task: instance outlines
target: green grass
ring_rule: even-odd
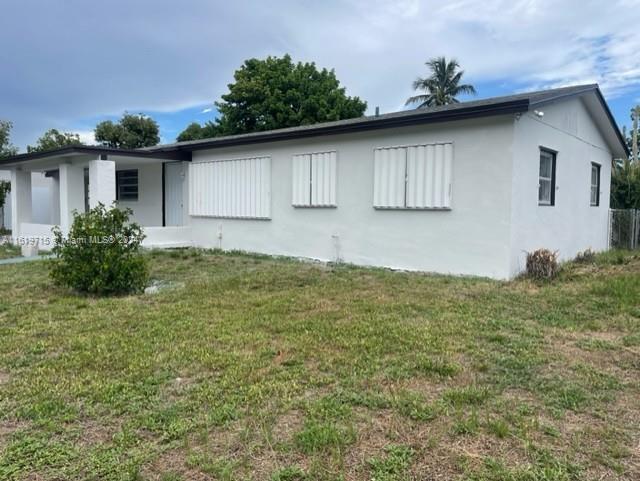
[[[522,278],[511,282],[394,272],[348,266],[326,266],[260,256],[192,250],[149,253],[153,279],[175,282],[178,287],[157,294],[104,298],[79,296],[51,285],[44,261],[0,267],[0,480],[34,479],[159,480],[216,479],[293,480],[406,480],[412,479],[529,480],[638,479],[637,447],[640,413],[640,257],[627,252],[600,254],[591,263],[565,265],[557,281],[537,284]]]
[[[407,472],[410,466],[411,461],[414,455],[413,449],[405,446],[400,446],[390,445],[385,448],[385,456],[381,458],[373,458],[369,460],[372,481],[399,481],[408,479]]]

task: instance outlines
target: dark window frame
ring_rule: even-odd
[[[538,193],[538,205],[546,207],[555,206],[556,175],[557,157],[558,152],[548,148],[540,147],[540,152],[538,166],[538,178],[539,182]],[[540,196],[540,164],[542,160],[543,154],[551,157],[551,167],[550,190],[550,197],[549,202],[541,201]]]
[[[116,170],[116,200],[126,202],[137,202],[139,199],[139,173],[138,169]],[[126,193],[120,191],[123,189],[130,190]],[[121,177],[126,177],[131,176],[124,179]],[[135,177],[135,182],[132,181]],[[133,187],[135,187],[135,193],[133,188]]]
[[[595,162],[592,162],[590,172],[590,206],[595,207],[600,206],[600,200],[601,178],[601,165]],[[592,180],[594,166],[597,170],[597,181],[595,185],[596,189],[596,196],[595,203],[593,202],[591,194],[594,187]]]

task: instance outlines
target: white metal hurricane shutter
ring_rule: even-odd
[[[374,157],[374,207],[385,208],[431,209],[450,208],[451,202],[453,155],[453,145],[449,143],[440,143],[400,147],[376,149]]]
[[[271,178],[270,157],[252,158],[192,163],[190,167],[190,187],[189,192],[190,198],[189,211],[190,215],[199,216],[242,218],[270,218]]]
[[[406,148],[381,148],[374,151],[374,206],[381,208],[405,208],[405,178]]]
[[[407,147],[407,168],[406,207],[411,208],[450,208],[453,149],[451,142],[445,144],[432,144]]]
[[[311,197],[311,154],[303,154],[299,155],[294,155],[292,161],[292,206],[309,206]]]
[[[337,156],[335,151],[294,155],[292,163],[292,205],[300,207],[308,206],[321,207],[333,207],[337,205],[336,198]]]

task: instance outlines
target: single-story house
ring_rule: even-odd
[[[597,85],[583,85],[284,129],[171,144],[136,150],[83,146],[20,155],[1,161],[0,168],[11,170],[12,226],[15,239],[38,238],[45,249],[52,224],[68,230],[74,210],[83,211],[100,202],[133,208],[133,219],[146,228],[146,245],[213,247],[420,271],[510,278],[522,271],[526,252],[542,247],[558,251],[561,259],[570,259],[583,249],[605,250],[608,246],[609,192],[612,160],[628,156],[627,146]],[[52,179],[50,223],[33,223],[31,173],[39,172]]]

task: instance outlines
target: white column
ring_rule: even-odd
[[[60,190],[59,173],[55,171],[50,177],[51,181],[50,196],[50,217],[49,222],[53,225],[58,225],[60,222]]]
[[[113,161],[96,159],[89,162],[89,204],[90,208],[95,208],[100,202],[107,207],[111,207],[116,198],[115,174],[115,162]]]
[[[21,224],[31,222],[32,216],[31,172],[14,169],[11,172],[11,195],[12,227],[12,235],[15,239],[21,235]]]
[[[84,170],[82,166],[71,164],[61,164],[59,167],[59,188],[60,198],[59,202],[60,220],[60,226],[63,233],[68,233],[69,229],[73,222],[73,211],[80,213],[84,212]]]

